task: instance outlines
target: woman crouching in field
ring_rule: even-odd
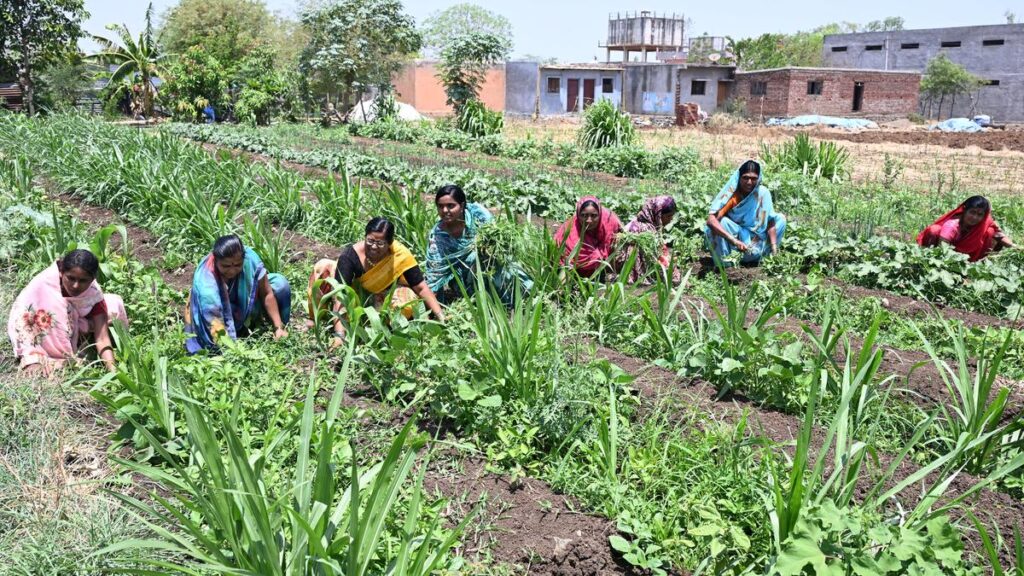
[[[580,199],[572,216],[560,226],[555,235],[555,240],[562,249],[560,264],[564,266],[571,264],[582,277],[592,277],[610,257],[614,249],[616,236],[622,229],[621,221],[613,212],[603,207],[595,196],[587,196]]]
[[[211,253],[204,257],[195,270],[191,292],[185,313],[186,349],[191,355],[203,349],[214,350],[220,337],[226,336],[233,339],[245,334],[254,322],[265,315],[273,323],[275,340],[289,335],[285,327],[290,317],[291,291],[287,280],[280,274],[267,272],[261,259],[253,250],[244,247],[237,235],[227,235],[216,239]]]
[[[391,294],[391,307],[402,309],[407,318],[412,315],[411,303],[418,299],[422,300],[436,319],[443,320],[444,316],[436,297],[428,285],[416,259],[409,249],[394,238],[395,232],[394,225],[384,217],[375,217],[367,223],[363,240],[346,246],[337,261],[323,259],[317,262],[310,277],[307,293],[310,318],[317,312],[314,302],[318,302],[322,310],[328,303],[322,300],[333,289],[329,283],[323,282],[318,288],[320,298],[314,299],[313,292],[316,281],[334,277],[337,282],[363,291],[373,296],[377,306],[381,306],[393,285],[399,284]],[[335,337],[344,338],[344,327],[337,313],[334,320]],[[333,306],[334,312],[341,312],[343,305],[341,299],[335,299]]]
[[[761,165],[752,159],[743,163],[721,190],[711,204],[705,230],[706,240],[716,264],[727,266],[732,264],[723,259],[735,250],[741,252],[740,262],[744,264],[757,264],[765,257],[777,252],[782,241],[787,222],[784,215],[774,211],[772,193],[762,184]]]
[[[653,255],[647,255],[633,247],[620,250],[616,259],[616,268],[621,270],[631,255],[632,251],[637,251],[635,262],[629,276],[629,282],[634,283],[642,282],[646,283],[650,281],[649,275],[656,265],[667,271],[670,265],[671,252],[662,235],[663,229],[671,223],[677,212],[677,205],[675,200],[672,196],[664,195],[646,199],[643,206],[637,215],[625,226],[625,233],[636,234],[651,233],[656,235],[659,244],[655,262],[649,261]],[[672,282],[677,283],[681,280],[681,271],[678,267],[673,272]]]
[[[921,247],[935,247],[941,242],[948,243],[958,252],[968,255],[972,262],[984,259],[990,252],[1000,250],[1005,247],[1014,248],[1014,244],[1000,229],[992,217],[990,203],[984,196],[972,196],[956,208],[941,217],[921,232],[916,239]]]
[[[96,280],[100,263],[90,251],[78,249],[72,251],[40,273],[20,292],[13,305],[8,322],[8,333],[16,356],[20,358],[20,367],[28,372],[51,373],[76,357],[88,340],[86,336],[92,334],[98,354],[108,370],[114,371],[115,363],[109,327],[115,319],[127,323],[127,316],[122,299],[115,294],[104,294]]]

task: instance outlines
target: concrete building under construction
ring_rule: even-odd
[[[685,20],[682,14],[663,14],[659,16],[656,12],[643,11],[621,14],[609,15],[607,42],[598,46],[606,48],[606,62],[612,62],[612,52],[622,53],[621,62],[630,62],[630,53],[639,53],[641,62],[648,62],[648,55],[661,53],[680,54],[686,49],[684,36]]]

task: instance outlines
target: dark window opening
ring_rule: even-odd
[[[985,82],[985,85],[990,86],[999,86],[1000,84],[1000,80],[989,80]]]
[[[691,83],[691,88],[690,95],[705,95],[706,87],[706,81],[700,80],[693,80]]]
[[[604,78],[602,81],[602,93],[613,93],[613,79],[608,78]]]
[[[982,45],[985,46],[1001,46],[1005,44],[1004,39],[989,39],[987,40],[983,40]]]
[[[763,81],[756,81],[751,83],[750,88],[750,94],[753,96],[765,96],[767,93],[767,82]]]
[[[821,95],[823,87],[823,81],[808,81],[807,86],[807,95]]]
[[[560,93],[560,78],[556,77],[549,77],[547,81],[547,93]]]
[[[847,46],[833,46],[831,49],[832,52],[846,52],[848,48]]]
[[[852,111],[857,112],[861,112],[863,108],[864,84],[863,82],[855,82],[853,100]]]
[[[865,46],[865,50],[868,51],[881,51],[883,47],[883,45],[878,44],[880,45],[869,45]]]
[[[944,48],[956,48],[961,47],[961,41],[943,41],[945,42],[941,42],[941,47]]]
[[[901,45],[901,49],[917,49],[921,46],[920,45],[919,43],[902,43]]]

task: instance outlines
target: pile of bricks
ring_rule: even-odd
[[[700,117],[699,112],[700,108],[698,104],[690,102],[692,103],[677,104],[676,109],[676,125],[683,126],[697,124],[700,122]]]

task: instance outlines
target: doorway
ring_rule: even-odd
[[[726,81],[718,81],[717,88],[716,109],[723,109],[730,95],[731,82]]]
[[[585,109],[594,103],[595,97],[595,91],[596,79],[584,79],[583,86],[583,108]]]
[[[863,82],[855,82],[853,96],[853,106],[852,110],[855,112],[859,112],[862,111],[863,104],[864,84]]]
[[[579,79],[573,78],[567,79],[567,97],[566,112],[572,113],[577,111],[577,105],[579,89]]]

